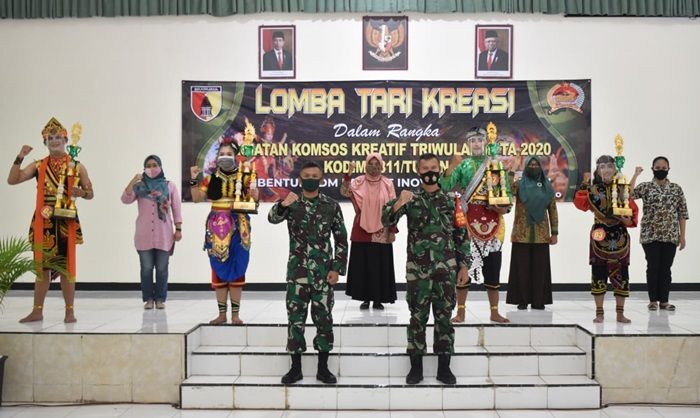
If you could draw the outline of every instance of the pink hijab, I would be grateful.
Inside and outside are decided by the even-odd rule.
[[[381,217],[382,206],[397,196],[392,181],[380,174],[374,177],[366,174],[353,179],[350,185],[354,200],[357,206],[360,210],[360,227],[368,233],[375,233],[383,228]],[[366,163],[368,163],[373,159],[377,159],[381,164],[383,171],[384,165],[384,161],[379,153],[371,153],[366,158]]]

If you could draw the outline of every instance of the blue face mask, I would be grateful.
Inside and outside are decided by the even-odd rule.
[[[302,179],[302,189],[308,192],[315,192],[319,187],[320,183],[320,179]]]

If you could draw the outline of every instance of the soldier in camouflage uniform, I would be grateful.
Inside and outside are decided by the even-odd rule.
[[[315,163],[309,162],[301,170],[300,175],[303,191],[302,198],[291,192],[284,200],[274,204],[268,215],[269,222],[276,224],[287,221],[290,240],[290,247],[287,268],[287,287],[286,302],[288,317],[288,333],[287,350],[292,356],[292,368],[282,379],[282,383],[287,384],[293,383],[303,378],[301,368],[301,353],[306,351],[304,328],[310,302],[312,320],[317,330],[317,334],[313,341],[314,347],[319,353],[317,379],[325,383],[336,383],[336,378],[328,369],[327,364],[329,353],[333,346],[333,321],[331,312],[334,304],[333,286],[338,280],[338,275],[345,275],[348,251],[347,235],[340,205],[332,199],[320,193],[318,189],[322,174],[320,167]],[[331,233],[335,242],[335,256],[330,241]]]
[[[383,208],[382,221],[388,227],[396,224],[401,217],[406,214],[408,227],[406,276],[407,284],[407,301],[411,315],[407,333],[407,350],[411,360],[411,369],[406,378],[407,384],[417,384],[423,379],[422,357],[426,352],[426,329],[431,303],[435,322],[433,352],[438,354],[438,366],[437,379],[446,384],[454,384],[456,380],[449,367],[450,357],[454,350],[454,328],[450,321],[450,316],[455,304],[455,281],[463,285],[467,280],[469,242],[465,228],[454,228],[455,203],[438,185],[439,173],[439,162],[435,154],[423,154],[418,161],[418,172],[423,182],[421,188],[414,192],[404,190],[398,198],[387,203]]]

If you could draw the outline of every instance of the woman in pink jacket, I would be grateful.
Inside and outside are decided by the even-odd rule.
[[[144,172],[136,175],[125,188],[121,198],[123,203],[128,204],[138,201],[138,216],[136,220],[135,246],[140,258],[140,270],[142,294],[142,298],[145,303],[144,309],[153,309],[154,305],[158,309],[164,309],[167,295],[168,269],[169,258],[173,251],[175,241],[179,241],[182,237],[181,228],[182,223],[180,194],[175,184],[165,178],[160,158],[155,155],[149,155],[144,162]],[[153,271],[155,267],[155,288],[153,282]]]

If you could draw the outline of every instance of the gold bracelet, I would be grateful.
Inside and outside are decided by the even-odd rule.
[[[491,306],[490,309],[490,310],[494,311],[498,311],[498,305],[493,305],[495,306]]]
[[[458,309],[465,309],[465,304],[459,304],[457,305]]]

